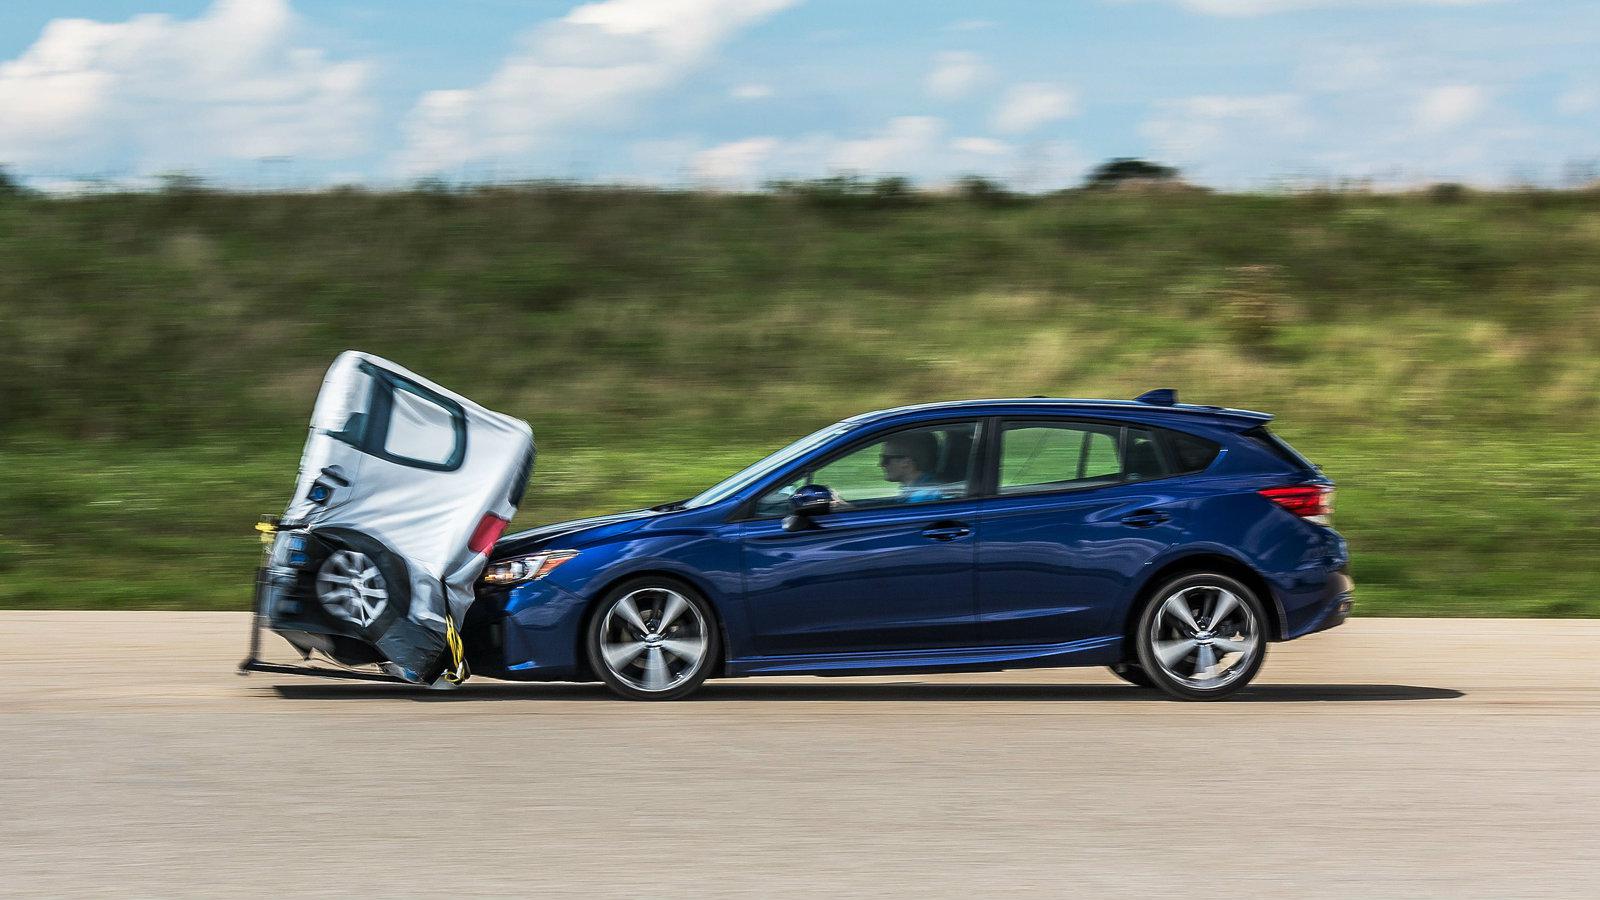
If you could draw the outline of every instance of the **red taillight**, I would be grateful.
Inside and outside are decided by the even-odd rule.
[[[1331,485],[1312,484],[1287,486],[1262,489],[1258,493],[1295,515],[1324,524],[1329,524],[1333,510],[1333,499],[1334,489]]]
[[[473,553],[487,553],[499,539],[509,522],[505,519],[490,513],[482,518],[471,535],[468,546]]]

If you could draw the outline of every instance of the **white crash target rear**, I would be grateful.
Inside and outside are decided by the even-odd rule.
[[[450,630],[461,625],[475,596],[473,586],[497,537],[514,514],[535,455],[531,431],[525,422],[487,409],[387,360],[349,350],[330,367],[314,409],[294,494],[282,517],[288,529],[305,532],[301,556],[313,569],[290,590],[315,594],[272,605],[268,624],[282,632],[331,634],[364,643],[398,666],[407,678],[425,679],[443,665],[455,665]],[[365,658],[369,653],[349,652],[349,658]]]

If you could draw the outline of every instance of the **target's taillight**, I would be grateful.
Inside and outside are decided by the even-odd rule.
[[[1294,515],[1322,525],[1330,525],[1333,508],[1334,487],[1327,484],[1303,484],[1262,489],[1257,492]]]
[[[468,548],[475,553],[487,553],[500,538],[508,524],[508,520],[489,512],[482,518],[469,539]]]

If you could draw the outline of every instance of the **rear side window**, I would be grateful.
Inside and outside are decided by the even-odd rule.
[[[1005,494],[1045,491],[1112,483],[1122,479],[1123,466],[1118,450],[1120,428],[1083,423],[1020,423],[1007,426],[1002,434],[999,479],[999,493]]]

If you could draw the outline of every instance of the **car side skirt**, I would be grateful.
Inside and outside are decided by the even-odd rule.
[[[726,675],[733,676],[792,674],[853,676],[875,674],[989,671],[1020,668],[1110,665],[1122,659],[1122,636],[1102,636],[1067,643],[979,648],[948,648],[870,653],[852,653],[746,657],[727,660]]]

